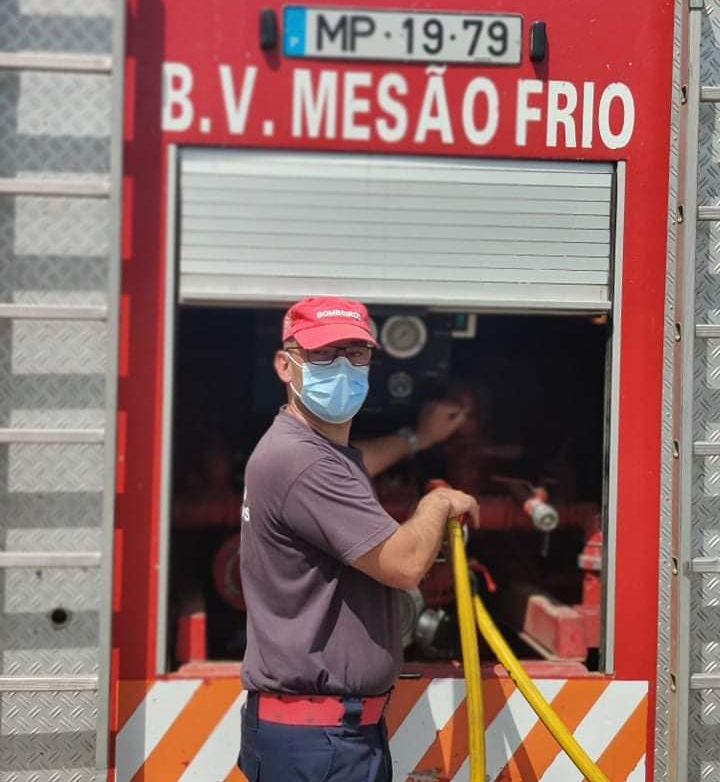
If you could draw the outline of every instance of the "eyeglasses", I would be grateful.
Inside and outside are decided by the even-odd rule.
[[[327,346],[315,349],[309,350],[294,346],[284,348],[289,351],[293,350],[300,351],[307,362],[315,365],[326,366],[330,365],[341,355],[345,356],[350,363],[355,366],[365,366],[369,365],[372,357],[372,347],[364,345],[352,345],[347,347],[331,346]]]

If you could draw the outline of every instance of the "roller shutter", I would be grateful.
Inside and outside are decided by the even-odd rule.
[[[479,160],[261,151],[184,149],[179,158],[179,292],[181,303],[284,301],[312,294],[347,295],[367,301],[463,307],[473,306],[512,310],[525,309],[599,311],[610,309],[614,168],[610,164]]]

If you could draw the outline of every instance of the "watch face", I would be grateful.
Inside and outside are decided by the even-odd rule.
[[[426,327],[422,319],[416,316],[392,316],[384,322],[380,336],[380,341],[385,351],[392,357],[398,359],[407,359],[412,358],[419,354],[426,345],[428,336]]]

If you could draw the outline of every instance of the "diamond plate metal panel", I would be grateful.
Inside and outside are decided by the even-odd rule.
[[[714,222],[704,221],[698,225],[697,232],[697,252],[701,254],[706,259],[707,267],[706,272],[712,275],[716,275],[720,273],[720,260],[718,257],[718,248],[720,248],[720,224]],[[713,176],[709,180],[709,185],[712,189],[714,193],[713,202],[720,203],[720,177]]]
[[[19,648],[3,650],[0,656],[0,669],[3,675],[27,677],[62,676],[90,676],[98,674],[98,656],[97,645],[99,641],[97,631],[87,639],[96,646],[80,647],[70,646],[60,649],[54,647],[55,642],[63,640],[49,635],[37,635],[29,639],[27,648],[22,647],[18,640],[12,642]],[[10,628],[18,629],[19,623],[9,621]],[[44,642],[48,644],[48,649],[37,648]],[[4,633],[0,633],[0,644],[2,644]]]
[[[701,46],[700,69],[700,79],[702,84],[715,84],[720,73],[720,20],[717,16],[718,9],[718,0],[705,0],[704,7]]]
[[[30,291],[14,291],[11,300],[14,304],[34,305],[93,306],[103,306],[107,303],[105,294],[101,291]]]
[[[19,0],[18,8],[21,14],[49,15],[54,16],[85,17],[112,17],[112,0]]]
[[[68,611],[88,611],[97,610],[101,592],[98,568],[42,568],[35,569],[21,568],[8,570],[5,575],[4,609],[6,613],[27,613],[50,612],[58,608]]]
[[[714,574],[693,578],[691,594],[690,639],[690,667],[692,672],[717,672],[720,668],[720,581]],[[688,775],[690,779],[719,779],[717,757],[720,744],[720,691],[703,690],[691,693],[688,724]],[[720,554],[720,459],[712,457],[694,460],[691,541],[692,556],[716,556]],[[720,424],[717,419],[720,408],[720,341],[697,339],[695,352],[693,430],[693,439],[720,439]],[[696,322],[717,322],[717,308],[720,301],[720,223],[700,222],[697,228],[696,257],[696,293],[695,300]],[[702,104],[700,112],[698,174],[698,203],[703,205],[720,204],[720,108],[715,104]],[[720,5],[714,0],[707,3],[702,18],[702,40],[700,58],[701,84],[716,85],[720,82]]]
[[[83,527],[100,525],[102,509],[102,495],[98,492],[77,492],[42,494],[35,490],[24,493],[7,493],[7,487],[3,485],[0,489],[0,509],[4,524],[9,524],[14,528],[30,527],[34,528],[40,526],[50,529],[57,527]],[[0,475],[6,475],[7,448],[1,448],[0,453]]]
[[[24,72],[20,78],[20,95],[17,107],[17,129],[20,134],[48,136],[77,136],[106,137],[110,135],[110,98],[111,78],[106,74],[91,74],[43,72]]]
[[[38,299],[38,303],[48,303],[43,301],[46,297],[55,297],[71,303],[81,304],[104,303],[107,272],[107,259],[100,256],[14,255],[7,264],[8,272],[0,284],[0,294],[4,300],[30,303],[30,299]]]
[[[717,746],[718,738],[718,727],[713,724],[704,724],[701,714],[706,707],[704,694],[694,693],[691,695],[689,709],[690,715],[688,749],[688,780],[707,779],[701,773],[701,768],[707,768],[710,762],[713,768],[716,754],[712,748]]]
[[[98,773],[92,768],[71,768],[66,766],[55,771],[47,770],[14,771],[6,774],[0,771],[0,782],[106,782],[107,774]],[[44,750],[45,753],[52,753],[55,747],[51,747]],[[89,755],[88,748],[83,748],[83,756]],[[19,746],[14,750],[19,752]],[[55,742],[58,737],[54,737]]]
[[[100,593],[99,586],[100,572],[95,569],[49,569],[14,569],[0,576],[0,603],[5,611],[0,616],[0,672],[6,675],[28,676],[97,674],[98,670],[98,637],[99,617],[96,609]],[[42,529],[7,529],[5,550],[30,550],[75,551],[98,550],[100,542],[100,530],[84,528]],[[54,613],[56,609],[63,609],[60,614]]]
[[[720,495],[720,457],[715,456],[705,458],[704,479],[705,488],[704,489],[706,494],[717,496]]]
[[[0,72],[0,149],[3,153],[0,157],[0,176],[13,176],[17,163],[12,156],[15,151],[15,140],[17,132],[17,114],[16,109],[19,97],[19,74],[9,71]]]
[[[702,648],[702,668],[704,673],[713,673],[720,672],[720,640],[705,643]]]
[[[92,675],[98,673],[98,612],[79,612],[70,613],[66,622],[61,626],[54,622],[49,613],[31,613],[3,614],[0,623],[0,672],[4,675],[27,676]]]
[[[47,16],[35,14],[23,14],[15,0],[4,0],[0,5],[0,49],[8,51],[34,51],[88,53],[110,53],[112,45],[112,20],[100,17],[94,18],[79,16]]]
[[[701,576],[701,597],[703,605],[712,608],[717,608],[720,604],[720,577],[713,574],[705,574]],[[720,530],[718,530],[718,534],[713,537],[720,540]],[[712,646],[712,644],[706,644],[706,646]]]
[[[9,149],[13,152],[8,160],[0,159],[0,171],[3,176],[14,176],[17,169],[23,169],[34,175],[45,171],[59,177],[64,173],[72,174],[88,172],[102,174],[109,172],[110,143],[108,138],[93,138],[53,135],[55,136],[14,134],[5,140],[0,129],[0,149]],[[0,108],[4,102],[0,96]]]
[[[4,736],[43,733],[47,734],[91,730],[96,716],[95,694],[91,692],[23,693],[6,693],[1,696],[0,733]]]
[[[704,205],[717,204],[720,193],[718,186],[716,173],[707,165],[709,160],[720,158],[720,114],[716,105],[709,103],[701,103],[699,114],[699,134],[698,141],[699,145],[698,190],[698,203]],[[713,84],[716,82],[711,80],[704,84]]]
[[[716,772],[717,753],[715,749],[718,745],[718,729],[716,725],[704,722],[702,717],[707,691],[703,692],[693,691],[690,695],[690,701],[689,710],[692,717],[689,736],[688,753],[689,758],[688,781],[714,779],[714,776],[702,776],[702,774],[712,774]],[[709,704],[709,708],[715,709],[717,704]]]
[[[9,296],[5,289],[4,281],[8,279],[11,269],[13,253],[14,233],[13,220],[14,222],[14,206],[9,199],[0,197],[0,278],[3,282],[0,288],[0,295],[3,301],[7,301]],[[5,331],[7,327],[6,323],[0,325],[0,330]]]
[[[63,374],[41,375],[32,374],[11,376],[7,374],[3,377],[2,368],[9,359],[9,355],[3,353],[0,339],[0,410],[11,410],[22,406],[25,409],[100,408],[104,403],[105,383],[103,375],[73,375]],[[10,413],[2,424],[7,427]]]
[[[72,734],[68,733],[0,738],[0,767],[8,767],[19,770],[6,773],[0,772],[0,782],[105,782],[103,777],[97,778],[93,769],[86,764],[92,762],[94,750],[94,737],[89,733]],[[4,766],[3,759],[8,765]]]
[[[15,528],[9,527],[6,532],[4,550],[9,551],[53,551],[84,552],[99,551],[101,544],[100,529],[88,527],[59,527],[54,529],[38,528]]]
[[[704,458],[703,474],[704,480],[704,493],[713,496],[720,494],[720,457],[716,456]],[[706,439],[712,442],[716,442],[720,441],[720,422],[714,422],[706,424]],[[717,411],[706,410],[705,413],[709,413],[716,414]],[[703,548],[707,547],[708,541],[705,539]]]
[[[720,388],[720,339],[708,339],[706,361],[707,371],[706,382],[709,387],[717,389]]]
[[[109,250],[109,205],[105,200],[81,198],[22,197],[15,197],[14,251],[16,255],[38,255],[105,256]]]
[[[701,599],[704,606],[715,608],[720,606],[720,577],[713,574],[705,574],[701,576]],[[718,530],[718,534],[714,535],[715,541],[720,540],[720,530]],[[706,646],[711,646],[711,644],[706,644]]]
[[[0,196],[0,303],[82,305],[107,303],[110,223],[108,203],[102,199],[9,197]],[[110,76],[95,74],[3,71],[0,75],[0,177],[57,178],[107,174],[110,168]],[[41,428],[103,428],[104,421],[107,330],[103,323],[0,321],[0,427]],[[101,548],[103,445],[0,444],[0,550],[89,551]],[[46,569],[0,570],[0,673],[7,675],[85,675],[98,673],[100,574],[98,569]],[[19,693],[0,696],[0,782],[97,782],[95,763],[96,694],[92,693]],[[111,53],[113,0],[0,0],[0,50],[103,54]],[[51,614],[59,606],[66,614]]]
[[[700,703],[701,719],[704,725],[711,726],[716,726],[720,725],[720,693],[713,690],[702,690],[700,696]],[[709,747],[705,747],[703,758],[708,758]],[[715,740],[717,742],[717,732]]]
[[[657,782],[667,779],[670,760],[669,755],[670,694],[668,674],[671,668],[670,657],[671,646],[670,631],[671,614],[672,514],[672,473],[673,469],[672,434],[674,360],[674,319],[676,287],[676,256],[677,224],[672,217],[676,212],[675,206],[678,202],[680,118],[678,102],[672,100],[669,172],[668,251],[666,270],[666,291],[663,366],[663,397],[660,528],[659,533],[659,581],[658,650],[655,725],[654,777]],[[673,52],[673,85],[679,84],[681,45],[681,3],[676,1]]]
[[[104,323],[89,322],[16,321],[13,324],[12,371],[17,374],[52,374],[56,373],[97,374],[104,370],[107,347],[107,329]]]
[[[105,422],[105,411],[89,409],[15,409],[11,411],[10,422],[11,427],[27,428],[92,429],[103,429]]]
[[[99,492],[103,491],[104,469],[103,445],[87,444],[22,444],[9,445],[9,465],[7,483],[9,492]]]
[[[34,133],[30,135],[18,132],[18,113],[20,77],[17,72],[5,71],[0,73],[0,176],[7,177],[15,176],[25,172],[36,176],[44,173],[57,176],[61,173],[105,173],[109,171],[110,148],[109,138],[104,137],[60,135],[56,127],[50,135]],[[110,106],[102,109],[107,117]]]
[[[701,762],[701,774],[700,779],[704,782],[720,782],[720,763],[712,762]]]

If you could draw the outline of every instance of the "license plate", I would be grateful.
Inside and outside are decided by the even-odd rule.
[[[522,49],[522,17],[517,15],[408,12],[315,8],[300,6],[288,6],[284,8],[283,46],[285,55],[289,57],[456,63],[520,64]]]

